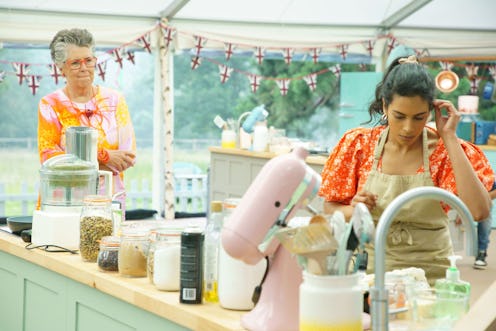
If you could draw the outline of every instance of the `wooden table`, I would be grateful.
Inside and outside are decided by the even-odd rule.
[[[125,278],[116,273],[107,273],[99,271],[96,263],[83,262],[79,254],[45,252],[40,249],[28,250],[20,237],[0,231],[0,330],[13,331],[66,331],[70,330],[87,331],[101,330],[112,331],[138,330],[143,331],[168,331],[185,330],[212,331],[245,330],[241,327],[240,319],[244,312],[225,310],[217,304],[207,303],[199,305],[179,304],[179,292],[166,292],[157,290],[146,278]]]

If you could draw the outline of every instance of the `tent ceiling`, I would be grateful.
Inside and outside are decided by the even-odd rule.
[[[174,17],[169,17],[169,24],[182,30],[207,36],[212,40],[218,40],[249,44],[301,47],[321,44],[355,42],[374,39],[381,34],[390,33],[401,43],[422,50],[427,49],[429,56],[496,56],[496,0],[480,0],[476,1],[456,0],[289,0],[270,1],[264,0],[239,1],[231,0],[169,0],[113,1],[87,0],[79,2],[59,0],[0,0],[0,42],[48,43],[55,31],[67,27],[86,27],[92,31],[99,43],[117,44],[126,42],[151,29],[164,12],[172,12]],[[179,41],[178,47],[191,47],[191,43]],[[373,56],[380,56],[384,49],[382,44]]]

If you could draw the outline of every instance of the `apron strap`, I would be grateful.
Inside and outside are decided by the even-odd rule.
[[[381,157],[384,146],[388,135],[389,129],[389,127],[386,127],[382,133],[379,139],[379,143],[376,146],[374,152],[374,159],[372,167],[372,170],[377,170],[378,166],[378,163]]]

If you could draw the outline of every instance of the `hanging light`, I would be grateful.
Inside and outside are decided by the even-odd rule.
[[[435,80],[436,88],[440,91],[444,93],[449,93],[455,90],[457,87],[459,83],[459,78],[457,74],[450,70],[443,70],[436,76]]]

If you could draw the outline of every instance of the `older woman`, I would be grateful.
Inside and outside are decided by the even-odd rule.
[[[435,86],[432,78],[423,66],[413,56],[393,60],[376,90],[376,98],[369,107],[371,118],[380,118],[380,125],[370,128],[358,128],[348,131],[333,150],[322,172],[322,185],[319,193],[325,200],[324,210],[329,213],[339,209],[349,218],[356,203],[366,203],[376,223],[390,202],[406,190],[421,186],[436,186],[454,193],[465,203],[477,222],[487,218],[490,212],[491,202],[488,192],[494,181],[494,174],[483,152],[476,146],[457,138],[456,128],[461,116],[452,103],[434,99]],[[435,201],[427,199],[411,203],[400,211],[392,224],[387,238],[386,255],[386,268],[390,270],[411,267],[423,268],[430,283],[438,278],[443,278],[449,263],[447,258],[453,251],[448,229],[446,207]],[[437,131],[426,126],[432,110],[434,114]],[[369,261],[369,271],[373,271],[373,261]],[[371,248],[368,252],[372,258],[373,252]]]
[[[134,164],[136,148],[134,131],[127,105],[123,96],[114,90],[93,84],[95,68],[97,61],[95,54],[95,44],[92,34],[84,29],[60,30],[50,43],[51,58],[67,81],[65,86],[43,97],[39,103],[38,114],[38,146],[41,163],[54,156],[65,152],[65,130],[71,126],[87,126],[98,130],[98,160],[100,169],[113,171],[113,193],[124,191],[123,172]],[[125,202],[125,194],[120,201]]]

